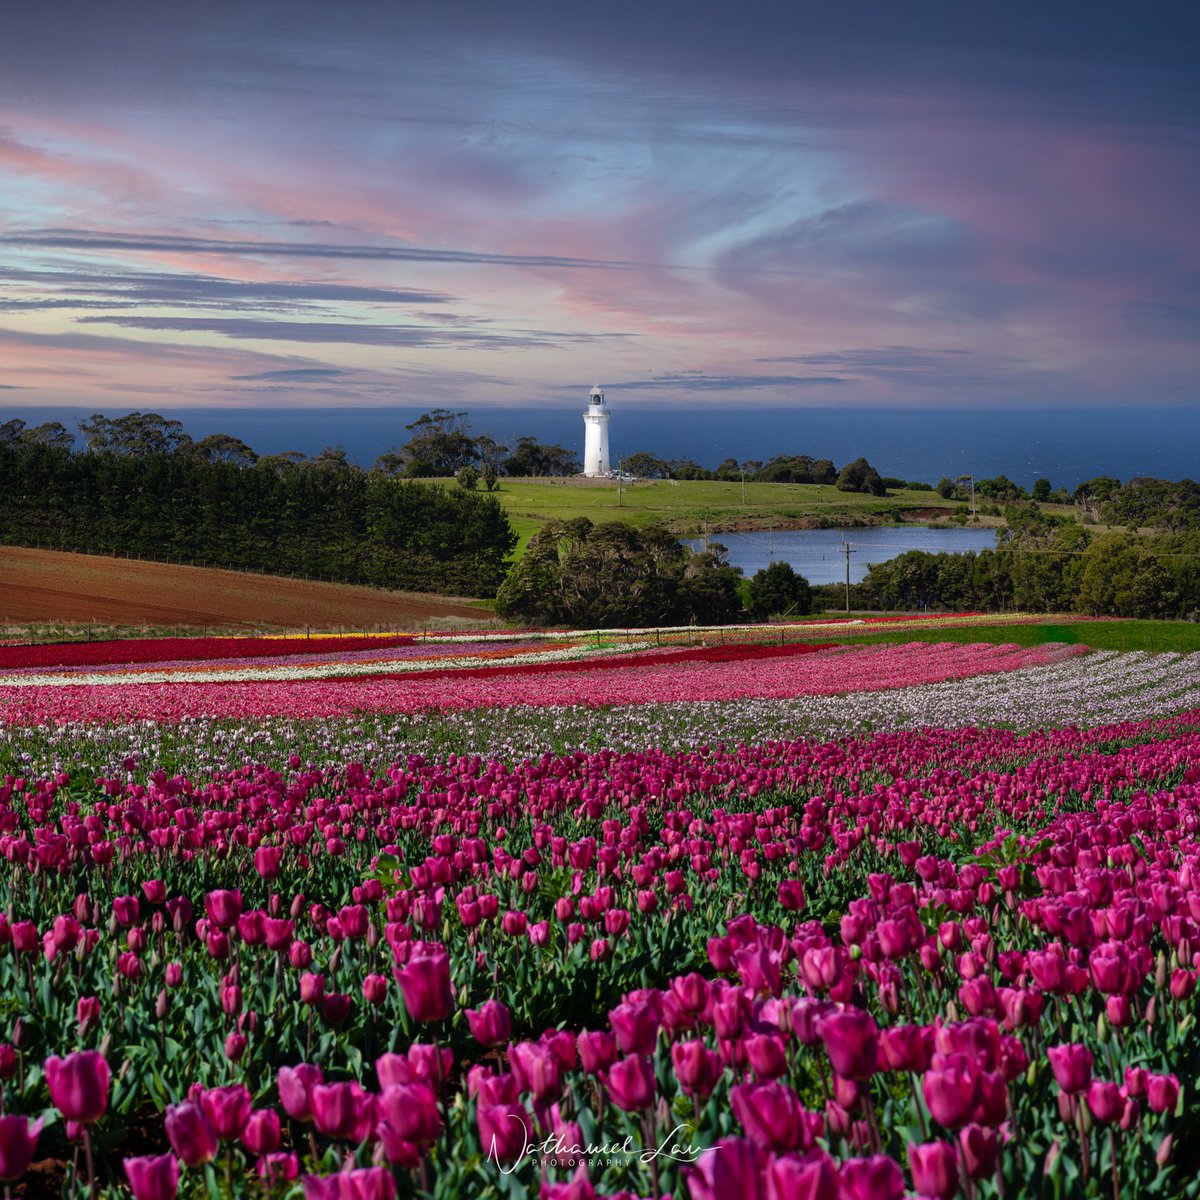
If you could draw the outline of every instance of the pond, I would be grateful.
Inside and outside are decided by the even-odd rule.
[[[865,578],[869,564],[884,562],[911,550],[934,552],[959,552],[974,551],[995,547],[995,530],[976,528],[930,528],[915,526],[839,529],[731,532],[710,535],[710,540],[727,547],[729,561],[750,576],[773,561],[787,561],[812,584],[844,582],[846,563],[843,541],[850,545],[850,578],[853,583]],[[688,544],[699,550],[700,541],[688,538]]]

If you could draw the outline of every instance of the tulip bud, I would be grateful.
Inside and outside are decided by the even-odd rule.
[[[156,1017],[159,1021],[163,1021],[168,1014],[170,1006],[170,998],[169,993],[165,988],[160,991],[156,1000],[155,1011]]]
[[[1145,1012],[1145,1020],[1147,1025],[1152,1027],[1156,1024],[1157,1018],[1157,997],[1153,995],[1147,1004]]]
[[[1156,1162],[1161,1168],[1167,1166],[1171,1159],[1173,1148],[1173,1133],[1168,1133],[1160,1144],[1155,1154]]]

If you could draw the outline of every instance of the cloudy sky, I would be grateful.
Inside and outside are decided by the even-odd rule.
[[[1200,86],[1197,7],[1178,2],[805,2],[435,0],[46,3],[7,6],[0,48],[0,405],[127,407],[555,404],[600,380],[626,403],[942,406],[1186,405],[1200,397]]]

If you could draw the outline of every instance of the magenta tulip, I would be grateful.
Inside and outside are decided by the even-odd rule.
[[[878,1053],[878,1028],[873,1018],[863,1010],[851,1007],[831,1012],[820,1021],[819,1034],[824,1043],[834,1071],[845,1078],[860,1080],[869,1078],[876,1069]]]
[[[495,999],[489,999],[477,1009],[466,1009],[466,1015],[472,1035],[479,1044],[485,1047],[494,1047],[502,1045],[509,1041],[512,1029],[511,1014],[507,1006]]]
[[[509,1165],[526,1153],[531,1133],[530,1119],[525,1109],[519,1104],[499,1104],[490,1106],[480,1106],[477,1113],[477,1123],[480,1142],[485,1157],[499,1165]]]
[[[760,1150],[778,1152],[800,1150],[804,1132],[803,1109],[798,1096],[788,1085],[778,1081],[772,1081],[735,1086],[730,1094],[733,1111],[748,1137]]]
[[[125,1173],[135,1200],[174,1200],[178,1190],[179,1176],[179,1162],[173,1154],[168,1153],[162,1155],[125,1158],[123,1162]]]
[[[922,1077],[922,1091],[928,1108],[934,1119],[947,1128],[957,1130],[971,1120],[979,1095],[979,1077],[963,1056],[955,1055],[943,1068],[930,1070]]]
[[[449,1016],[453,1009],[453,997],[448,953],[442,945],[434,943],[416,943],[406,965],[393,970],[402,993],[406,1009],[412,1020],[423,1023],[439,1021]]]
[[[741,1200],[764,1200],[763,1178],[754,1148],[749,1141],[739,1138],[725,1138],[700,1156],[687,1178],[692,1200],[728,1200],[731,1196]]]
[[[258,1109],[250,1113],[241,1136],[243,1144],[253,1153],[260,1156],[274,1152],[278,1149],[281,1139],[281,1124],[278,1113],[273,1109]]]
[[[441,1126],[441,1121],[436,1094],[428,1085],[421,1083],[398,1084],[385,1088],[378,1101],[379,1114],[399,1137],[418,1146],[425,1146],[437,1140]]]
[[[221,1141],[234,1141],[240,1136],[250,1116],[252,1109],[252,1098],[248,1089],[243,1085],[238,1084],[210,1089],[202,1093],[201,1104],[209,1123]]]
[[[1064,1093],[1073,1095],[1086,1091],[1090,1083],[1093,1063],[1093,1053],[1082,1044],[1066,1044],[1047,1048],[1047,1055],[1056,1081]]]
[[[610,1095],[619,1108],[627,1112],[632,1112],[648,1108],[654,1103],[656,1087],[652,1064],[646,1055],[635,1054],[617,1061],[609,1070],[606,1081]]]
[[[218,1149],[218,1138],[200,1105],[190,1102],[167,1107],[164,1124],[168,1140],[172,1148],[187,1167],[197,1167],[214,1159]]]
[[[1165,1075],[1148,1074],[1146,1078],[1146,1094],[1147,1104],[1151,1111],[1161,1114],[1173,1113],[1177,1106],[1180,1090],[1179,1082],[1175,1074]]]
[[[947,1200],[959,1191],[958,1155],[952,1144],[941,1141],[927,1143],[909,1145],[909,1162],[914,1190],[924,1196]]]
[[[106,1112],[110,1079],[109,1067],[103,1055],[95,1051],[80,1051],[68,1055],[65,1059],[51,1056],[45,1063],[45,1072],[51,1100],[65,1118],[83,1125],[92,1125]]]
[[[31,1164],[42,1125],[41,1119],[31,1122],[26,1116],[8,1115],[0,1117],[0,1181],[11,1182],[22,1176]]]
[[[312,1088],[324,1081],[323,1072],[315,1064],[301,1063],[293,1068],[283,1067],[278,1071],[277,1082],[281,1104],[291,1118],[301,1122],[310,1122],[312,1118],[311,1097]]]
[[[836,1164],[828,1153],[818,1148],[804,1155],[790,1154],[773,1157],[767,1169],[766,1178],[766,1200],[840,1200],[841,1188]]]
[[[905,1191],[904,1177],[899,1165],[887,1155],[874,1155],[865,1159],[848,1159],[840,1165],[841,1200],[901,1200]]]

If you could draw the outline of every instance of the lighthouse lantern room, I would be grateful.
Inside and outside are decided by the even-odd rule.
[[[610,413],[600,386],[596,385],[590,390],[588,407],[584,415],[585,429],[584,476],[592,478],[608,477],[611,473],[609,458],[608,426]]]

